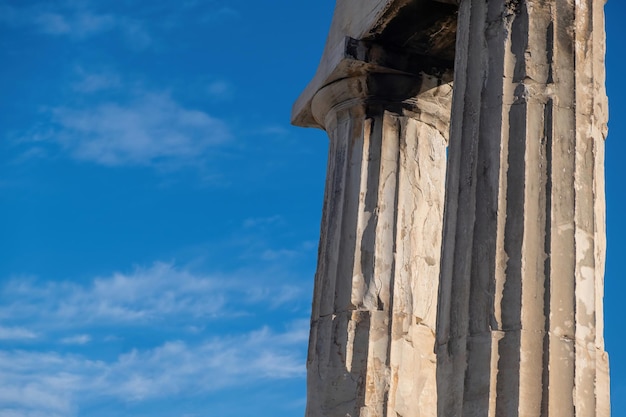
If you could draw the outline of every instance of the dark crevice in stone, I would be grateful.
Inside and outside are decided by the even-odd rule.
[[[381,20],[382,24],[372,30],[370,38],[389,46],[395,45],[405,51],[412,53],[436,58],[449,61],[454,61],[455,52],[458,5],[426,0],[413,0],[406,2],[403,6],[389,10],[388,15]]]

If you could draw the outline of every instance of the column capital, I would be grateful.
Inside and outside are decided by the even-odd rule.
[[[432,75],[449,77],[444,82],[451,81],[455,50],[457,13],[458,7],[456,0],[338,0],[324,51],[316,74],[294,105],[292,111],[292,124],[304,127],[324,128],[313,116],[311,107],[314,96],[323,88],[341,79],[365,75],[371,72],[397,72],[416,75],[422,72]]]
[[[317,125],[328,129],[333,122],[336,111],[352,108],[357,111],[362,111],[364,116],[368,110],[374,108],[409,116],[430,125],[447,137],[450,115],[449,109],[452,96],[452,83],[443,83],[441,76],[434,76],[423,73],[417,75],[398,73],[370,73],[335,81],[325,86],[316,93],[311,102],[311,114]]]

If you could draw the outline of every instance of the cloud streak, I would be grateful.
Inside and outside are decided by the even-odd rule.
[[[63,338],[61,341],[62,344],[73,345],[83,345],[88,344],[91,340],[91,336],[90,336],[86,334],[79,334],[81,335],[77,335]]]
[[[202,111],[183,107],[166,94],[149,94],[143,94],[126,104],[108,102],[89,108],[67,107],[58,107],[52,110],[52,126],[46,126],[38,131],[31,133],[22,140],[29,143],[53,142],[75,159],[107,166],[163,166],[173,168],[200,164],[218,146],[227,142],[231,136],[229,129],[222,121],[213,117]],[[87,79],[80,87],[84,89],[96,89],[102,87],[102,83],[114,82],[103,78]]]
[[[121,34],[127,45],[134,49],[142,49],[151,45],[152,39],[145,25],[140,21],[127,16],[123,16],[112,13],[98,13],[85,8],[65,7],[59,4],[38,3],[30,6],[15,7],[0,3],[0,23],[7,25],[24,27],[29,28],[41,34],[59,37],[66,37],[78,41],[85,40],[97,35],[113,32],[117,32]]]
[[[302,378],[305,372],[302,346],[306,340],[306,324],[300,320],[284,331],[277,332],[265,327],[246,334],[210,339],[195,345],[175,340],[166,342],[152,349],[128,351],[110,362],[90,359],[83,356],[50,352],[14,351],[0,351],[0,403],[18,415],[75,415],[83,404],[106,398],[126,402],[150,401],[165,396],[173,398],[183,394],[195,396],[237,385],[241,387],[263,381]]]
[[[4,341],[13,340],[29,340],[37,338],[37,334],[25,328],[19,327],[8,327],[0,326],[0,340],[6,340]]]
[[[47,282],[25,277],[8,280],[0,289],[0,320],[9,326],[0,328],[0,340],[12,340],[14,348],[0,349],[0,414],[10,416],[75,416],[96,403],[113,402],[131,404],[150,404],[164,399],[199,398],[208,393],[260,384],[264,381],[295,380],[303,382],[308,320],[289,306],[309,299],[296,286],[264,282],[261,272],[255,271],[259,285],[250,286],[250,277],[197,274],[169,263],[158,262],[148,267],[138,267],[128,273],[117,272],[82,284],[67,281]],[[246,326],[233,317],[244,317],[254,311],[254,324]],[[275,310],[290,311],[286,320],[276,320]]]
[[[121,87],[122,85],[119,75],[112,73],[90,73],[85,71],[79,67],[77,71],[80,79],[72,84],[73,89],[78,93],[87,94],[95,93],[103,91],[115,89]]]
[[[60,13],[47,11],[34,12],[31,22],[42,33],[54,35],[67,35],[79,38],[84,38],[95,34],[112,30],[119,24],[114,16],[106,14],[102,15],[94,14],[87,12],[74,13],[70,15],[65,15]]]
[[[302,290],[292,285],[274,285],[261,283],[253,288],[245,284],[245,280],[230,277],[195,274],[168,263],[158,262],[147,268],[137,267],[130,273],[115,273],[107,277],[95,278],[85,286],[70,282],[41,282],[19,278],[11,280],[0,289],[0,318],[6,323],[27,322],[31,325],[51,327],[50,321],[59,328],[73,328],[95,324],[132,325],[148,325],[171,319],[182,320],[190,324],[196,321],[214,319],[225,316],[240,316],[245,313],[244,309],[253,306],[265,305],[272,309],[307,299]],[[31,334],[17,327],[6,329],[4,335],[24,338]],[[3,333],[0,327],[0,339]]]

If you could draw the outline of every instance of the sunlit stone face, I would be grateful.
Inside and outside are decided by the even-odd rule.
[[[362,2],[339,1],[324,55],[316,76],[294,107],[293,123],[326,129],[330,138],[328,173],[310,343],[307,416],[541,416],[552,417],[609,416],[608,364],[602,336],[602,302],[605,240],[603,159],[607,109],[604,87],[604,25],[602,0],[561,1],[412,1]]]

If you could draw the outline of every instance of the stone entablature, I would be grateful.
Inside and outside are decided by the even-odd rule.
[[[323,87],[337,80],[374,72],[419,73],[427,66],[427,72],[433,74],[450,72],[447,76],[449,82],[453,65],[457,7],[455,0],[359,0],[357,1],[338,1],[324,51],[315,76],[293,106],[292,123],[299,126],[324,128],[313,120],[311,112],[311,103],[316,93]],[[405,24],[406,20],[414,23],[410,26]]]

